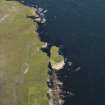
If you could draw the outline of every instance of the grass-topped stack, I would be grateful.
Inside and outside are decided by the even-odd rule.
[[[55,46],[53,46],[50,51],[51,55],[50,57],[50,61],[51,65],[54,70],[61,70],[64,66],[65,65],[64,58],[63,56],[59,54],[59,48]]]

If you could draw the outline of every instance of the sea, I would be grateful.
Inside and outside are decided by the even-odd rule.
[[[61,52],[67,61],[68,65],[64,68],[64,72],[62,73],[60,78],[63,79],[64,85],[64,90],[66,90],[71,92],[74,93],[70,96],[65,97],[65,101],[64,105],[105,105],[105,0],[24,0],[24,4],[29,6],[33,6],[37,5],[42,8],[49,10],[46,14],[46,17],[47,21],[45,24],[41,25],[38,31],[40,36],[41,40],[47,42],[52,45],[55,45],[61,48]]]

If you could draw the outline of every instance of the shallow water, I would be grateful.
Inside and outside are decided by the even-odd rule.
[[[32,6],[33,3],[38,5],[42,7],[43,8],[48,9],[48,12],[46,17],[48,21],[45,25],[40,28],[40,35],[42,39],[51,43],[54,45],[64,45],[64,48],[62,49],[63,55],[71,61],[72,61],[73,65],[72,67],[68,67],[68,65],[65,69],[65,73],[61,76],[64,78],[65,87],[64,88],[72,91],[76,94],[74,96],[66,98],[65,105],[105,105],[105,99],[104,101],[105,95],[105,1],[103,0],[25,0],[25,4]],[[76,66],[80,66],[81,70],[77,72],[73,71]],[[70,68],[71,72],[67,69]]]

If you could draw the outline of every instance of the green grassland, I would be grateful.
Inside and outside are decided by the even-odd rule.
[[[27,7],[15,1],[12,1],[0,0],[0,105],[47,105],[48,102],[46,94],[47,88],[46,82],[47,76],[47,72],[48,58],[46,54],[40,51],[40,47],[42,46],[42,42],[40,42],[38,35],[38,33],[34,31],[37,30],[38,25],[31,20],[32,19],[27,18],[27,16],[32,15],[32,8]]]

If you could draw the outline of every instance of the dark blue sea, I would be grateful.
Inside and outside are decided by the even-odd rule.
[[[65,99],[65,105],[105,105],[105,0],[24,0],[26,5],[32,6],[34,3],[34,5],[38,5],[43,8],[48,9],[48,13],[46,14],[47,22],[47,23],[42,26],[41,27],[39,33],[40,31],[40,36],[41,40],[46,41],[52,44],[52,45],[63,46],[62,51],[63,54],[65,58],[70,59],[68,60],[72,62],[71,70],[72,71],[68,70],[68,67],[64,67],[66,72],[62,76],[64,83],[64,89],[66,89],[74,93],[74,95]],[[75,71],[76,66],[77,67],[80,66],[80,71]],[[68,76],[63,76],[66,75]]]

